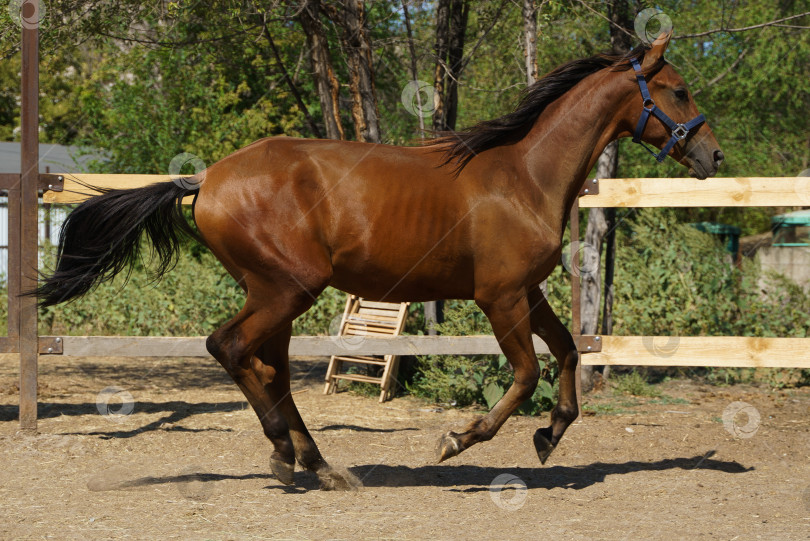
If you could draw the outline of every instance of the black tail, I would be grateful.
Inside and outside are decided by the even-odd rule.
[[[89,187],[101,194],[83,202],[69,214],[61,228],[55,271],[49,276],[45,276],[36,290],[29,293],[38,296],[40,306],[54,305],[82,296],[99,284],[109,280],[124,270],[131,273],[131,264],[139,259],[141,250],[140,239],[144,232],[149,236],[157,264],[154,278],[159,278],[175,265],[182,234],[187,234],[198,240],[203,241],[185,218],[182,211],[182,198],[194,191],[172,182],[164,182],[137,189],[108,189]]]

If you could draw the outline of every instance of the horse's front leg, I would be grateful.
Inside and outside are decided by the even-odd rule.
[[[540,461],[544,464],[567,428],[578,417],[578,408],[575,384],[576,371],[579,355],[572,336],[553,311],[539,287],[534,287],[529,289],[528,298],[531,309],[531,330],[546,342],[552,355],[556,358],[560,368],[558,405],[551,412],[551,426],[537,430],[534,436],[534,444]]]
[[[475,420],[461,433],[449,432],[441,437],[437,452],[439,462],[456,455],[465,449],[479,442],[491,439],[512,413],[527,399],[533,394],[539,378],[540,370],[532,342],[529,315],[529,304],[524,290],[510,294],[498,296],[493,300],[487,300],[492,297],[477,298],[476,301],[490,321],[495,335],[504,354],[514,369],[514,381],[506,393],[487,415]]]

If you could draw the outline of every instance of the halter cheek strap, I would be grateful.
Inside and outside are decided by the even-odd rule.
[[[706,121],[705,116],[701,114],[686,123],[681,124],[675,122],[657,107],[649,92],[646,80],[641,70],[641,66],[636,58],[632,58],[631,63],[633,67],[643,100],[643,110],[636,126],[633,136],[633,142],[640,144],[656,158],[658,162],[663,162],[674,145],[679,141],[687,137],[690,131]],[[662,150],[658,153],[643,143],[641,138],[651,113],[670,129],[671,137]]]

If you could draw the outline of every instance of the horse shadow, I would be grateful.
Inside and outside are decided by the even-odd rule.
[[[200,432],[222,431],[229,432],[234,430],[219,428],[189,428],[175,425],[181,421],[196,415],[208,413],[241,411],[249,406],[243,401],[190,403],[183,401],[151,402],[139,400],[135,405],[135,411],[147,413],[166,413],[158,419],[132,429],[126,429],[112,421],[109,426],[119,428],[110,430],[103,430],[68,432],[63,435],[92,435],[105,439],[134,437],[145,432],[155,431]],[[67,416],[99,415],[98,405],[94,403],[38,403],[38,419],[46,419]],[[0,421],[12,421],[18,419],[18,405],[1,405],[0,410]],[[113,407],[111,413],[116,413]]]
[[[753,471],[754,467],[746,467],[735,461],[723,461],[710,458],[714,451],[701,456],[669,458],[651,462],[633,461],[611,463],[599,462],[577,466],[554,466],[547,468],[504,468],[461,465],[457,466],[439,465],[427,465],[413,468],[400,465],[370,464],[352,467],[347,469],[359,479],[365,488],[381,488],[426,487],[443,488],[453,492],[471,493],[490,491],[494,480],[504,474],[516,477],[524,483],[528,489],[542,489],[549,490],[557,488],[581,490],[605,481],[610,475],[624,475],[639,472],[649,472],[673,470],[709,470],[732,474],[738,474]],[[208,484],[226,480],[275,479],[272,474],[256,474],[234,475],[209,473],[194,471],[174,475],[134,477],[125,476],[115,479],[103,475],[87,485],[90,491],[123,490],[149,486],[179,484],[180,488],[192,482],[203,488],[197,488],[196,492],[206,493],[214,487]],[[299,494],[319,489],[319,482],[314,473],[303,471],[295,472],[293,487],[277,483],[266,485],[265,489],[291,494]]]
[[[311,429],[312,432],[321,432],[339,430],[350,430],[356,432],[389,433],[403,431],[419,431],[420,429],[415,427],[397,428],[376,428],[345,424],[335,424],[324,426],[319,428]]]
[[[118,429],[68,432],[63,435],[86,435],[97,436],[103,439],[130,438],[146,432],[156,431],[195,432],[233,432],[233,429],[223,428],[189,428],[177,425],[180,421],[199,414],[241,411],[249,407],[246,401],[212,402],[193,403],[181,401],[151,402],[147,401],[136,401],[134,411],[146,413],[166,413],[158,419],[131,429],[126,429],[114,422],[108,426]],[[94,403],[70,403],[42,402],[38,405],[38,419],[47,419],[68,416],[99,415],[98,405]],[[417,427],[397,428],[377,428],[348,424],[333,424],[314,429],[313,432],[323,432],[341,430],[349,430],[357,432],[386,433],[405,431],[418,431]],[[0,422],[17,420],[19,409],[18,405],[0,405]],[[109,413],[116,413],[114,406]],[[110,418],[116,420],[114,415]]]
[[[605,481],[608,476],[629,474],[639,472],[649,472],[673,470],[710,470],[733,474],[753,471],[754,467],[746,467],[735,461],[723,461],[710,458],[715,452],[711,451],[703,456],[669,458],[651,462],[633,461],[611,463],[599,462],[577,466],[558,466],[531,468],[503,468],[462,465],[458,466],[438,465],[429,465],[413,468],[402,466],[378,465],[360,465],[348,469],[361,480],[366,487],[405,487],[428,486],[448,488],[452,491],[469,493],[474,492],[489,491],[494,479],[502,474],[510,474],[523,481],[528,489],[547,489],[562,488],[580,490]]]

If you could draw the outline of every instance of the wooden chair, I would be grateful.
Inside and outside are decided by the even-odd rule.
[[[398,336],[403,329],[409,303],[392,303],[368,301],[353,295],[349,295],[341,322],[337,337],[347,349],[351,349],[353,344],[361,344],[365,336],[384,337]],[[326,376],[325,395],[335,392],[339,380],[345,380],[379,384],[381,388],[380,403],[394,396],[396,389],[396,377],[398,370],[399,356],[395,355],[376,356],[364,355],[337,355],[331,357]],[[345,363],[383,368],[380,376],[352,373],[342,373]]]

